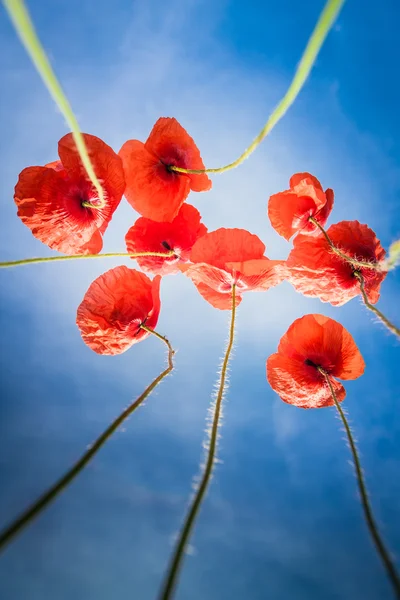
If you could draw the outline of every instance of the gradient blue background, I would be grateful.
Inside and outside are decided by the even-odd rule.
[[[177,595],[178,600],[223,599],[370,600],[390,598],[392,594],[363,522],[349,451],[334,409],[303,411],[282,403],[265,381],[265,362],[294,318],[316,311],[338,319],[351,331],[368,364],[364,377],[347,385],[346,407],[358,442],[375,513],[389,547],[400,557],[400,477],[399,344],[356,299],[339,309],[300,296],[286,283],[264,294],[247,294],[238,312],[237,335],[216,472],[194,534]],[[269,2],[229,0],[102,0],[45,0],[28,3],[36,26],[84,131],[100,136],[117,151],[127,138],[145,139],[158,116],[175,116],[196,140],[207,166],[219,166],[236,158],[254,137],[285,90],[322,6],[323,0]],[[176,370],[113,438],[67,491],[0,556],[0,597],[5,600],[151,600],[155,597],[201,461],[207,410],[227,336],[229,313],[212,310],[186,278],[172,275],[162,282],[162,310],[157,330],[168,335],[177,351]],[[236,171],[214,177],[211,193],[190,195],[210,230],[222,226],[246,228],[263,238],[271,258],[285,258],[291,247],[271,229],[265,212],[269,195],[285,189],[293,172],[310,171],[335,192],[336,204],[329,223],[352,218],[371,225],[386,248],[400,233],[400,122],[398,113],[400,45],[397,38],[400,10],[397,0],[349,0],[327,41],[311,77],[295,105],[254,155]],[[165,364],[164,346],[152,338],[117,357],[99,357],[84,345],[75,324],[76,309],[91,281],[119,261],[96,260],[76,263],[41,265],[1,271],[0,527],[17,514],[71,464],[116,415],[136,397]],[[68,131],[17,39],[3,8],[0,13],[1,199],[0,260],[51,254],[17,218],[12,196],[18,174],[25,166],[43,164],[56,159],[57,140]],[[105,236],[105,251],[124,251],[124,235],[137,216],[123,200]],[[399,323],[400,275],[392,272],[382,286],[381,309]]]

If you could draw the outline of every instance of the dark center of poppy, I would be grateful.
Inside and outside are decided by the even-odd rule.
[[[166,250],[171,251],[172,249],[170,245],[166,241],[162,241],[161,244]]]
[[[318,365],[311,360],[312,359],[307,358],[304,362],[307,366],[311,366],[315,368],[317,368],[321,365]]]

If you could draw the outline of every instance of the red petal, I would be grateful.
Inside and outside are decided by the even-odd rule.
[[[314,369],[315,373],[314,377],[305,372],[304,363],[279,353],[270,356],[267,361],[267,378],[272,388],[281,398],[285,402],[301,408],[319,408],[333,405],[334,403],[329,387],[324,377]],[[345,398],[346,392],[342,385],[331,377],[331,382],[339,402]]]
[[[162,117],[158,119],[151,132],[145,144],[146,149],[153,153],[162,160],[163,164],[177,166],[188,169],[203,170],[205,167],[200,155],[200,153],[194,141],[175,118]],[[190,189],[196,192],[207,191],[211,189],[212,183],[206,174],[181,174],[181,176],[188,177],[190,181]]]
[[[188,204],[183,204],[178,214],[171,223],[157,222],[143,217],[139,218],[129,230],[125,238],[128,252],[134,253],[150,251],[164,253],[173,250],[177,253],[169,258],[157,257],[145,257],[136,259],[138,264],[144,271],[164,275],[179,272],[178,263],[184,263],[189,261],[191,249],[196,240],[206,233],[207,229],[201,222],[201,216],[197,209]]]
[[[361,354],[351,335],[341,324],[330,318],[319,314],[309,314],[294,321],[280,341],[278,352],[302,363],[306,372],[315,372],[315,368],[304,364],[304,360],[310,360],[316,365],[320,366],[331,375],[343,379],[356,379],[364,373],[365,364]]]
[[[126,184],[125,195],[128,201],[137,212],[147,218],[160,222],[165,221],[170,222],[176,217],[180,208],[190,192],[190,182],[188,178],[167,170],[166,165],[161,162],[154,153],[149,152],[143,143],[137,140],[129,140],[122,147],[119,154],[122,159],[125,172]]]
[[[287,260],[287,264],[289,271],[289,280],[297,290],[307,296],[315,296],[326,302],[339,306],[361,293],[359,283],[354,274],[353,266],[333,253],[324,237],[319,236],[313,239],[299,234],[294,241],[294,247]],[[330,227],[327,232],[335,246],[340,249],[351,257],[364,261],[380,261],[386,253],[372,230],[365,225],[361,225],[358,221],[344,221]],[[369,268],[359,268],[365,280],[365,289],[371,303],[375,303],[379,298],[379,288],[386,274]]]
[[[207,233],[194,244],[191,254],[191,261],[195,263],[207,263],[224,270],[227,262],[240,262],[255,259],[262,258],[265,250],[265,246],[259,238],[245,230],[241,229],[230,229],[220,228],[220,229]]]
[[[317,208],[315,202],[311,197],[299,196],[291,192],[281,192],[270,197],[268,205],[268,214],[272,227],[283,237],[288,241],[296,232],[301,230],[308,225],[308,218],[315,215]],[[311,224],[314,230],[316,226]]]
[[[103,222],[109,222],[113,214],[120,202],[125,189],[125,180],[121,158],[114,151],[114,150],[98,137],[88,134],[82,134],[94,170],[97,177],[102,185],[106,201],[106,207],[97,211],[101,213]],[[85,169],[82,163],[73,138],[72,134],[70,133],[60,139],[58,146],[58,150],[61,161],[70,179],[77,182],[83,179],[88,185],[90,189],[90,196],[87,200],[95,205],[98,196],[97,192],[89,180]]]
[[[282,282],[287,277],[286,261],[278,260],[271,260],[266,257],[258,259],[249,260],[242,262],[229,262],[225,265],[232,273],[237,274],[238,280],[237,284],[239,289],[242,285],[244,289],[251,291],[264,291]]]
[[[297,196],[307,196],[313,199],[318,209],[322,208],[326,202],[326,198],[321,185],[317,178],[308,173],[299,173],[292,176],[290,180],[290,188]]]
[[[121,265],[108,271],[96,279],[90,286],[77,310],[77,324],[80,330],[83,340],[91,349],[100,354],[116,355],[125,351],[134,344],[148,337],[149,333],[139,327],[144,324],[153,329],[157,322],[160,308],[159,291],[161,277],[155,277],[152,281],[144,274]]]
[[[200,283],[195,284],[201,296],[215,308],[222,310],[232,310],[232,292],[223,293],[219,292],[203,283]],[[237,292],[235,295],[235,305],[236,307],[241,303],[242,299],[241,295]]]
[[[67,254],[96,253],[101,250],[102,244],[97,235],[97,221],[91,210],[78,207],[71,212],[65,200],[69,193],[71,188],[70,184],[64,178],[62,173],[46,167],[28,167],[21,172],[16,186],[14,199],[18,209],[18,215],[24,224],[28,226],[35,237],[53,249]]]

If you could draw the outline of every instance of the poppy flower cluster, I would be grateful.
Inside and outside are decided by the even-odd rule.
[[[360,279],[362,279],[369,302],[373,305],[378,301],[380,286],[387,273],[380,268],[386,253],[375,234],[369,227],[356,221],[343,221],[333,225],[325,232],[324,227],[333,207],[333,192],[330,188],[324,192],[319,181],[309,173],[300,173],[292,176],[290,180],[290,189],[271,196],[268,205],[268,212],[271,224],[277,232],[288,240],[296,233],[292,248],[286,262],[288,279],[297,291],[306,296],[318,298],[339,307],[361,293]]]
[[[44,166],[28,167],[20,173],[14,196],[19,216],[36,237],[51,248],[67,254],[99,254],[104,235],[123,194],[140,216],[125,234],[127,255],[136,260],[141,271],[122,266],[111,269],[92,281],[77,311],[77,324],[84,342],[94,353],[117,356],[152,334],[164,340],[169,349],[169,367],[144,391],[143,399],[172,368],[172,348],[167,339],[155,332],[160,312],[160,285],[162,277],[180,273],[190,278],[201,296],[214,308],[232,311],[230,337],[223,363],[212,427],[216,440],[229,356],[233,345],[235,310],[247,291],[264,292],[287,279],[299,293],[339,306],[361,293],[367,306],[377,302],[385,273],[380,267],[386,254],[375,234],[368,226],[355,221],[343,221],[324,229],[334,204],[333,189],[325,189],[311,173],[297,173],[290,178],[289,189],[270,196],[268,214],[273,228],[288,241],[294,236],[293,247],[286,260],[272,260],[265,255],[266,247],[259,237],[244,229],[224,227],[209,232],[197,208],[185,202],[190,192],[208,191],[212,186],[207,174],[176,171],[175,167],[192,171],[204,171],[204,165],[195,142],[174,118],[159,118],[145,143],[133,139],[124,143],[118,154],[96,136],[83,134],[95,174],[103,187],[102,203],[88,178],[71,134],[64,136],[58,144],[59,160]],[[365,362],[351,335],[340,323],[320,314],[309,314],[295,320],[281,339],[277,351],[266,360],[267,380],[284,402],[306,409],[336,405],[350,435],[339,404],[347,394],[340,380],[353,380],[364,374]],[[212,471],[205,469],[193,506],[198,511]],[[207,464],[214,465],[215,443],[210,443]],[[177,544],[178,562],[182,561],[184,541]],[[353,441],[349,438],[356,464],[358,460]],[[177,574],[171,569],[167,587]],[[194,521],[189,511],[187,523]]]

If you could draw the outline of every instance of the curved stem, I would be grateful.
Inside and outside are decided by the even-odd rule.
[[[6,268],[8,267],[23,266],[28,264],[61,261],[65,261],[79,259],[109,258],[122,257],[128,257],[132,258],[143,257],[169,257],[175,254],[173,250],[164,253],[162,252],[149,252],[127,253],[113,253],[91,254],[83,254],[55,256],[23,259],[11,261],[0,262],[0,268]]]
[[[313,217],[309,217],[308,220],[316,226],[317,226],[324,236],[332,251],[334,253],[342,259],[356,267],[361,268],[367,268],[378,271],[381,271],[382,269],[379,263],[373,263],[365,261],[360,261],[349,256],[336,247],[331,239],[328,234],[319,222]]]
[[[40,75],[44,83],[64,117],[71,130],[80,158],[90,180],[97,192],[99,202],[95,205],[88,202],[84,203],[85,206],[95,209],[103,208],[106,204],[106,200],[104,194],[102,186],[96,175],[88,153],[84,139],[73,111],[52,68],[45,52],[36,33],[32,22],[23,0],[3,0],[6,9],[21,41]]]
[[[397,598],[400,598],[400,579],[398,574],[378,530],[371,508],[358,454],[356,446],[347,420],[338,400],[329,376],[325,370],[318,366],[318,369],[324,376],[327,382],[337,410],[344,426],[355,466],[356,476],[364,515],[369,531],[379,555],[383,563]]]
[[[167,345],[168,351],[168,366],[161,374],[157,376],[138,398],[119,415],[96,440],[74,465],[52,486],[43,494],[13,522],[0,532],[0,552],[17,534],[43,511],[75,478],[97,453],[106,442],[122,423],[128,417],[139,407],[156,387],[174,368],[173,361],[174,350],[172,348],[168,339],[148,327],[142,326],[142,328],[151,333],[160,339]]]
[[[375,314],[378,318],[387,328],[390,331],[396,336],[400,337],[400,329],[390,322],[384,314],[377,308],[369,302],[365,289],[365,284],[364,279],[361,273],[355,270],[354,275],[358,280],[360,284],[360,288],[364,304],[371,311]]]
[[[249,146],[238,159],[222,167],[216,168],[209,168],[200,170],[196,169],[187,169],[175,166],[169,166],[170,170],[182,173],[194,174],[211,173],[222,173],[232,169],[238,166],[247,159],[284,115],[294,102],[305,83],[317,58],[319,52],[331,28],[344,4],[345,0],[328,0],[321,14],[305,49],[292,81],[286,93],[269,118],[262,130]]]
[[[163,585],[162,590],[159,596],[159,600],[168,600],[172,598],[177,581],[187,545],[196,519],[200,510],[203,501],[210,481],[216,456],[218,433],[222,408],[222,403],[224,395],[227,370],[234,339],[235,315],[236,311],[235,284],[232,287],[232,308],[230,330],[228,343],[222,365],[217,395],[213,408],[212,425],[210,433],[206,462],[199,486],[196,492],[191,505],[187,514],[176,545]]]

